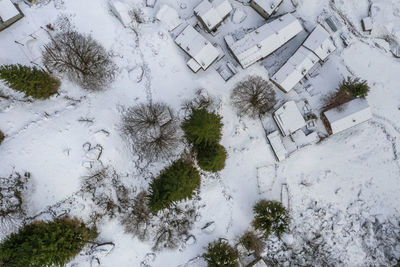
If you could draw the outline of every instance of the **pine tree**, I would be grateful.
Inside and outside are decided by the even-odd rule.
[[[25,66],[19,64],[15,65],[6,65],[0,66],[0,79],[5,81],[6,85],[15,90],[21,92],[25,94],[25,96],[30,96],[37,99],[45,99],[56,93],[60,85],[60,81],[50,75],[46,72],[35,67]]]
[[[192,197],[194,190],[200,186],[200,176],[198,171],[193,167],[191,163],[183,160],[176,161],[170,166],[163,170],[159,176],[150,183],[149,205],[152,211],[155,212],[168,207],[174,202]]]
[[[289,229],[289,225],[290,219],[288,211],[285,208],[280,202],[274,201],[261,200],[252,208],[255,215],[253,222],[253,226],[258,230],[262,231],[267,238],[270,234],[274,234],[280,238],[281,235]]]
[[[2,131],[0,131],[0,145],[2,143],[5,137]]]
[[[10,235],[0,244],[0,266],[16,267],[27,266],[63,266],[77,254],[78,254],[85,244],[97,236],[96,230],[87,228],[83,223],[76,219],[72,219],[65,217],[51,222],[37,221],[30,224],[26,225],[17,232]]]
[[[207,264],[208,267],[237,267],[238,265],[237,258],[238,260],[238,252],[233,248],[226,242],[220,240],[212,243],[208,244],[207,253],[203,254],[204,259],[206,260]]]
[[[184,130],[186,139],[191,143],[195,145],[212,145],[217,144],[220,140],[222,135],[221,130],[223,125],[221,121],[221,117],[214,113],[210,113],[205,109],[193,109],[191,115],[184,121],[182,125],[182,129]]]
[[[216,145],[206,146],[202,146],[198,147],[197,152],[197,159],[199,166],[202,170],[213,172],[217,172],[221,170],[225,167],[225,162],[227,154],[225,149],[222,145],[218,144],[214,144]]]

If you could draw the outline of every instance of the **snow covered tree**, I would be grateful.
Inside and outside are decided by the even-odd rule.
[[[233,248],[225,241],[219,240],[208,244],[207,251],[203,256],[207,263],[207,267],[235,267],[239,266],[238,263],[238,252]]]
[[[171,108],[164,103],[153,103],[149,104],[140,104],[134,107],[127,109],[122,118],[122,131],[130,138],[133,143],[134,148],[145,160],[152,161],[167,158],[171,156],[178,145],[180,140],[179,135],[179,127],[177,121]]]
[[[249,76],[248,78],[238,83],[234,88],[231,95],[231,100],[236,109],[239,116],[247,115],[252,118],[256,118],[265,114],[271,110],[276,105],[275,93],[271,84],[267,81],[258,76]]]
[[[25,66],[18,64],[14,65],[4,65],[0,66],[0,79],[5,81],[6,85],[15,90],[23,93],[28,96],[39,99],[45,99],[56,93],[60,85],[60,81],[52,76],[48,73],[36,67]]]
[[[176,160],[173,164],[162,171],[160,175],[151,182],[150,186],[149,201],[149,205],[152,211],[155,212],[168,207],[177,201],[185,199],[191,198],[194,192],[200,185],[200,173],[193,167],[191,162],[180,160]]]
[[[217,144],[220,140],[222,135],[221,130],[223,125],[221,121],[221,117],[214,113],[210,113],[205,109],[193,109],[189,117],[184,121],[182,125],[182,129],[184,130],[186,139],[192,144],[196,146],[199,145],[212,145]]]
[[[255,215],[253,222],[253,226],[258,230],[262,231],[267,238],[270,234],[274,234],[280,238],[281,235],[288,230],[289,226],[290,219],[288,211],[285,208],[280,202],[263,200],[261,200],[252,208]]]
[[[346,92],[354,97],[358,97],[365,98],[368,94],[370,89],[366,81],[359,78],[346,77],[348,79],[344,79],[341,83],[339,87],[338,91],[342,91]]]
[[[43,59],[43,63],[49,70],[61,73],[65,73],[69,79],[76,82],[85,89],[92,90],[101,90],[113,81],[116,69],[116,65],[112,61],[111,57],[104,47],[102,46],[89,35],[83,35],[71,29],[55,34],[50,43],[44,46]]]
[[[199,146],[197,149],[197,161],[199,165],[199,167],[203,170],[213,172],[217,172],[221,170],[225,167],[225,162],[227,154],[225,149],[222,145],[218,144],[213,144],[215,145],[203,146]]]
[[[38,221],[26,225],[17,232],[10,235],[0,244],[0,266],[16,267],[27,266],[63,266],[77,254],[78,254],[87,242],[93,239],[97,236],[96,230],[86,227],[83,223],[76,219],[72,219],[65,217],[50,222]]]

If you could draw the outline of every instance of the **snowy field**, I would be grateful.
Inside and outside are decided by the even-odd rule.
[[[64,78],[58,95],[46,100],[27,101],[23,96],[0,83],[0,97],[0,127],[6,137],[0,148],[0,177],[7,177],[14,171],[32,173],[28,217],[46,218],[49,209],[59,214],[65,212],[86,220],[90,217],[92,207],[81,193],[82,178],[91,173],[90,164],[108,166],[121,175],[124,184],[138,192],[147,188],[151,178],[172,161],[159,162],[141,169],[128,143],[121,134],[121,114],[125,108],[150,100],[167,102],[183,118],[181,106],[185,100],[193,98],[198,89],[203,88],[212,96],[221,101],[217,112],[224,118],[222,144],[228,151],[226,167],[216,174],[202,173],[202,182],[198,198],[192,201],[199,213],[190,232],[192,242],[183,242],[175,249],[152,250],[153,240],[142,241],[125,232],[117,217],[105,217],[96,224],[100,234],[98,240],[116,244],[110,253],[100,258],[100,266],[207,266],[200,257],[208,243],[220,238],[227,238],[233,246],[251,225],[253,205],[260,199],[280,200],[288,206],[292,217],[291,232],[281,240],[269,239],[264,257],[277,265],[340,266],[392,266],[400,256],[400,158],[400,58],[395,57],[393,51],[400,46],[400,1],[393,0],[285,0],[275,16],[293,11],[306,30],[311,31],[324,13],[337,16],[343,24],[342,30],[351,38],[349,46],[345,47],[339,35],[333,35],[337,49],[325,64],[313,73],[309,79],[287,94],[276,89],[280,103],[289,100],[307,100],[316,112],[321,108],[323,99],[337,87],[344,77],[354,75],[366,80],[372,89],[367,98],[373,112],[373,120],[324,139],[320,142],[303,148],[284,161],[278,163],[265,137],[265,129],[274,130],[271,117],[262,122],[237,115],[230,101],[230,93],[235,84],[251,73],[268,78],[269,71],[276,70],[301,43],[307,35],[300,35],[269,57],[244,70],[238,67],[239,72],[227,82],[220,77],[215,66],[195,74],[186,66],[187,56],[174,42],[165,26],[153,17],[164,3],[176,8],[182,18],[195,21],[192,10],[201,1],[158,0],[154,8],[146,7],[142,0],[124,0],[133,9],[142,10],[143,22],[126,29],[110,11],[107,0],[49,0],[32,7],[19,3],[25,18],[0,33],[0,64],[29,64],[32,60],[16,41],[22,40],[63,15],[69,18],[79,32],[90,34],[112,53],[118,72],[116,80],[102,92],[87,92]],[[202,32],[204,36],[221,46],[230,61],[234,61],[222,39],[227,33],[238,32],[262,25],[265,21],[244,1],[231,1],[234,11],[221,26],[215,36]],[[69,266],[95,266],[85,249]],[[363,32],[360,21],[370,14],[376,25],[370,34]],[[97,161],[98,154],[92,148],[99,144],[103,149]],[[314,86],[312,95],[304,90],[305,84]],[[37,39],[34,47],[47,43],[48,39]],[[0,233],[0,239],[11,231],[11,227]],[[318,132],[325,134],[322,124],[318,122]]]

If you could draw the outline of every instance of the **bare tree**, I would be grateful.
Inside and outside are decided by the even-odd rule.
[[[248,78],[238,83],[233,90],[231,95],[231,99],[233,104],[236,108],[239,116],[247,115],[252,118],[256,118],[265,114],[271,110],[274,106],[276,104],[275,93],[271,84],[267,81],[258,76],[249,76]]]
[[[134,148],[145,160],[152,161],[171,156],[179,141],[178,130],[178,123],[171,108],[167,105],[163,103],[151,103],[149,104],[140,104],[137,106],[129,108],[125,113],[122,120],[122,131],[134,142]]]
[[[85,89],[92,90],[99,90],[104,88],[108,84],[113,81],[116,69],[116,65],[112,62],[111,57],[103,47],[89,35],[84,35],[67,27],[68,30],[59,33],[54,36],[49,44],[44,46],[43,57],[43,63],[49,70],[61,73],[66,73],[69,79],[76,82]]]

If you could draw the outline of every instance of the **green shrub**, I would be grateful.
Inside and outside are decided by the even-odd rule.
[[[17,65],[6,65],[0,66],[0,79],[4,80],[7,85],[11,88],[17,91],[25,94],[25,96],[31,96],[38,99],[45,99],[56,93],[60,85],[60,81],[57,79],[51,76],[46,72],[35,67],[24,66],[19,64]]]
[[[276,235],[280,238],[281,235],[288,230],[290,220],[289,215],[287,211],[283,205],[279,202],[273,201],[261,200],[253,207],[253,211],[255,215],[253,222],[253,226],[258,230],[262,231],[267,238],[272,233]]]
[[[197,149],[197,160],[199,165],[202,170],[213,172],[217,172],[221,170],[225,167],[225,162],[227,154],[225,149],[222,145],[218,144],[207,146],[202,146]]]
[[[88,241],[94,239],[97,235],[96,230],[87,228],[83,223],[76,219],[72,219],[65,217],[51,222],[38,221],[27,225],[22,228],[16,233],[10,234],[0,245],[0,266],[15,267],[28,266],[63,266],[71,260],[84,246]]]
[[[0,145],[2,143],[5,137],[3,133],[3,132],[0,131]]]
[[[194,190],[200,187],[200,176],[198,171],[194,168],[190,162],[182,160],[176,161],[170,166],[163,170],[159,176],[151,182],[150,187],[149,202],[149,206],[153,212],[155,212],[168,207],[174,202],[192,197]]]
[[[339,87],[338,91],[342,91],[346,92],[350,94],[354,97],[360,97],[365,98],[368,94],[370,89],[366,81],[359,78],[346,77],[348,78],[344,80],[343,80]]]
[[[219,241],[215,241],[215,242],[208,244],[207,253],[203,254],[203,258],[206,260],[207,264],[208,267],[237,267],[238,265],[238,252],[233,248],[226,242]]]
[[[205,109],[193,109],[191,115],[184,121],[182,125],[182,129],[184,130],[186,139],[191,143],[195,145],[211,145],[215,144],[219,142],[222,136],[221,131],[223,125],[221,121],[221,117],[214,113],[210,113]]]

